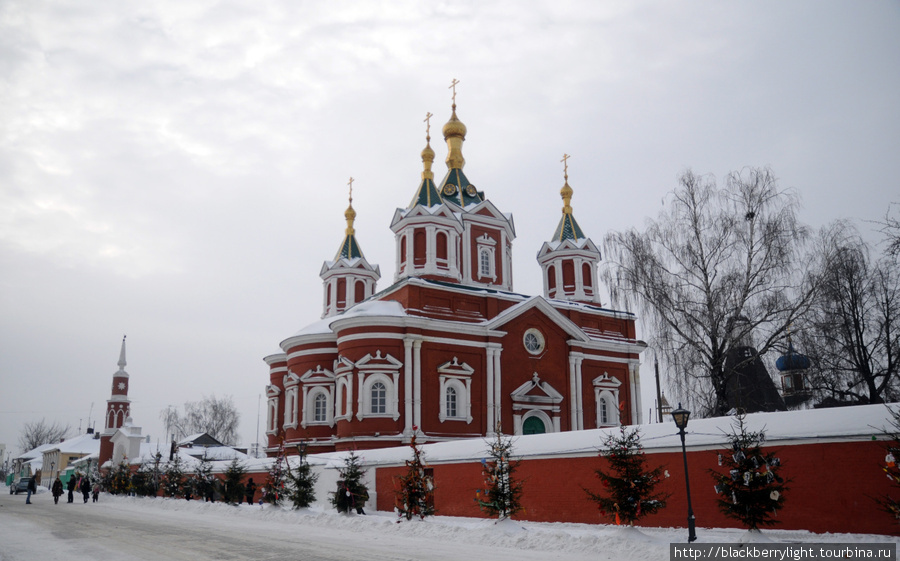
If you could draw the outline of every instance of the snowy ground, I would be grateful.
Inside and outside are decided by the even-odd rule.
[[[24,505],[25,495],[9,496],[7,488],[0,485],[0,561],[59,560],[111,561],[181,559],[349,560],[353,559],[412,560],[492,559],[497,560],[629,560],[668,559],[670,542],[685,542],[686,529],[627,529],[603,525],[533,523],[508,521],[499,525],[487,520],[436,516],[423,521],[397,523],[395,515],[381,512],[347,516],[322,510],[294,511],[288,509],[245,505],[239,507],[179,500],[115,497],[103,494],[98,504],[82,504],[78,495],[75,504],[55,504],[45,489],[33,498],[34,505]],[[777,542],[859,542],[898,543],[898,538],[860,534],[813,534],[808,532],[771,530],[764,533],[764,538]],[[699,542],[738,542],[747,539],[744,531],[698,528]]]

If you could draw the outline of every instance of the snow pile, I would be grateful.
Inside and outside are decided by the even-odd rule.
[[[101,503],[140,516],[149,509],[206,518],[218,527],[233,528],[236,533],[242,532],[242,525],[263,521],[274,526],[285,526],[285,531],[296,525],[341,533],[342,538],[364,545],[368,540],[380,540],[401,545],[405,539],[447,544],[458,544],[582,555],[599,554],[601,559],[663,559],[669,554],[669,543],[686,542],[687,530],[679,528],[637,528],[566,523],[541,523],[506,520],[498,523],[493,520],[437,516],[426,519],[400,522],[394,513],[368,511],[368,515],[342,515],[333,510],[311,509],[291,510],[286,507],[247,505],[234,506],[221,503],[205,503],[180,499],[115,497],[103,495]],[[849,534],[815,534],[804,531],[769,530],[752,538],[792,543],[815,542],[848,543],[898,541],[881,535]],[[745,530],[698,528],[699,542],[741,543],[750,539]]]

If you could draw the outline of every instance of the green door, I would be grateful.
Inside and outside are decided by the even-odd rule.
[[[536,434],[542,434],[546,432],[546,428],[544,422],[538,417],[533,416],[526,419],[523,424],[523,435]]]

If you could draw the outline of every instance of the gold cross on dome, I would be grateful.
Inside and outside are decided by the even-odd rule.
[[[433,115],[432,113],[428,112],[427,111],[425,121],[427,126],[426,134],[429,139],[430,137],[430,119]]]
[[[349,200],[352,205],[352,186],[354,179],[355,178],[350,177],[349,180],[348,184],[349,186]]]
[[[453,91],[452,98],[452,102],[454,106],[455,104],[456,90],[456,86],[459,82],[458,80],[454,78],[451,83],[450,87]]]
[[[567,154],[564,153],[564,155],[561,161],[564,165],[564,175],[566,182],[567,180],[567,161],[571,156]]]

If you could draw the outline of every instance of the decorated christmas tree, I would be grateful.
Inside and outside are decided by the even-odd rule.
[[[888,408],[891,416],[891,426],[883,431],[887,439],[885,445],[886,451],[884,471],[892,486],[900,489],[900,468],[898,464],[900,460],[900,411]],[[894,497],[898,495],[885,494],[876,500],[883,510],[895,519],[900,524],[900,500]]]
[[[294,509],[307,508],[315,502],[315,484],[318,479],[319,475],[312,472],[311,466],[300,454],[299,463],[296,468],[287,470],[287,476],[290,483],[288,490],[288,497],[292,503]]]
[[[749,431],[746,425],[744,413],[737,413],[732,432],[726,435],[729,443],[729,450],[718,454],[718,463],[721,468],[708,470],[715,481],[714,489],[718,496],[717,501],[720,511],[727,516],[738,521],[750,530],[758,531],[761,526],[769,526],[779,523],[776,519],[777,511],[784,506],[786,488],[784,479],[779,474],[782,466],[779,458],[772,451],[764,452],[760,446],[765,443],[765,431]]]
[[[352,450],[345,458],[344,467],[340,470],[337,485],[337,489],[332,496],[332,504],[340,513],[349,513],[353,508],[360,514],[365,514],[363,508],[369,497],[367,486],[362,482],[364,474],[361,468],[360,459]]]
[[[172,498],[182,494],[183,490],[185,476],[183,463],[179,455],[176,454],[173,460],[167,463],[164,475],[163,491],[165,496]]]
[[[647,461],[641,444],[639,430],[621,426],[618,434],[614,433],[607,435],[600,450],[600,456],[605,457],[608,463],[608,470],[596,469],[595,472],[602,484],[603,490],[600,494],[585,489],[592,500],[597,503],[602,515],[614,520],[617,525],[621,524],[632,525],[644,516],[655,513],[666,506],[666,500],[669,495],[658,491],[657,487],[667,473],[662,465],[652,469],[647,468]]]
[[[116,495],[129,493],[131,489],[131,470],[127,458],[123,458],[116,467],[108,472],[108,482],[106,487],[110,493]]]
[[[223,484],[224,490],[224,495],[223,500],[230,504],[239,504],[243,501],[245,487],[243,482],[243,478],[246,473],[246,469],[242,462],[238,458],[234,458],[225,471]]]
[[[421,450],[416,439],[415,431],[411,437],[410,445],[413,455],[412,459],[406,461],[407,473],[398,478],[399,486],[395,498],[395,505],[400,517],[404,517],[410,521],[415,515],[422,519],[434,513],[433,486],[433,480],[431,476],[426,474],[426,467],[424,463]],[[413,427],[414,431],[418,429]]]
[[[502,520],[510,517],[522,509],[520,502],[523,486],[523,482],[516,479],[515,472],[518,466],[518,461],[512,458],[513,443],[512,438],[504,437],[498,425],[494,441],[490,442],[488,452],[491,459],[482,459],[483,473],[485,487],[476,492],[476,501],[484,512],[491,516]]]
[[[267,478],[262,490],[264,501],[274,506],[278,506],[282,503],[285,493],[285,479],[286,481],[283,439],[279,446],[276,457],[268,473]]]

